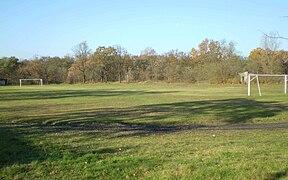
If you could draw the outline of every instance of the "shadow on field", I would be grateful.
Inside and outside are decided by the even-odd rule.
[[[203,130],[208,129],[220,129],[224,130],[243,129],[255,129],[288,128],[288,123],[252,124],[244,124],[255,118],[267,118],[275,116],[280,113],[288,110],[288,106],[275,102],[259,102],[249,99],[239,98],[237,99],[214,100],[183,102],[160,104],[145,105],[128,108],[115,108],[111,109],[107,108],[97,108],[85,109],[61,112],[57,114],[34,116],[18,117],[23,126],[35,126],[41,129],[43,133],[48,132],[57,132],[73,130],[86,131],[90,131],[97,130],[99,135],[107,131],[109,135],[118,134],[120,136],[149,135],[149,134],[165,132],[165,133],[186,130],[199,129]],[[204,126],[199,118],[204,118]],[[210,127],[209,124],[217,124]],[[218,124],[226,124],[224,125],[216,125]],[[118,133],[124,133],[121,135]]]
[[[264,179],[266,180],[272,180],[279,179],[283,178],[288,177],[288,168],[287,168],[283,170],[272,174],[268,175],[269,176]]]
[[[15,117],[11,116],[12,119],[17,119],[17,123],[12,123],[7,121],[0,124],[0,138],[1,142],[0,155],[0,168],[17,163],[28,163],[34,160],[46,160],[51,152],[58,158],[66,157],[71,158],[77,158],[82,156],[75,148],[71,147],[63,150],[67,154],[62,154],[61,150],[57,149],[62,147],[51,147],[51,150],[43,149],[33,146],[32,143],[25,140],[25,136],[30,135],[45,138],[45,135],[51,133],[64,133],[68,131],[75,131],[84,134],[89,134],[88,138],[100,137],[109,138],[126,137],[145,136],[160,133],[170,133],[191,130],[242,130],[265,129],[273,129],[288,128],[288,122],[279,123],[261,124],[248,124],[253,118],[267,118],[275,116],[288,110],[288,106],[277,102],[260,102],[249,99],[239,98],[235,99],[213,100],[183,102],[156,104],[145,105],[126,108],[87,108],[78,110],[67,108],[61,109],[58,113],[50,114],[40,114],[35,116],[23,115],[20,117]],[[98,154],[117,153],[117,149],[108,149],[101,149],[86,153]],[[271,175],[271,177],[282,177],[287,176],[287,170],[282,171]],[[205,124],[204,126],[198,118],[204,118]],[[8,108],[4,110],[13,112],[16,110]],[[29,106],[25,106],[29,112]],[[33,105],[33,109],[38,108]],[[71,136],[76,135],[72,132]],[[213,119],[213,123],[209,122]],[[42,107],[37,107],[41,110]]]
[[[44,158],[41,155],[40,150],[34,146],[29,142],[25,140],[23,136],[18,131],[17,133],[12,129],[0,126],[0,142],[1,146],[0,151],[0,169],[6,165],[10,165],[16,163],[18,164],[32,162],[30,161],[36,160],[40,160]]]
[[[51,142],[44,147],[34,145],[27,140],[27,136],[29,136],[32,134],[38,136],[43,132],[39,131],[46,131],[42,133],[56,132],[46,126],[47,129],[32,125],[28,126],[21,126],[10,124],[5,124],[3,127],[3,122],[0,126],[0,170],[5,167],[17,164],[28,164],[34,161],[42,162],[49,158],[62,160],[68,160],[77,159],[87,161],[93,160],[94,161],[102,159],[108,155],[125,151],[136,147],[125,146],[113,148],[109,147],[99,147],[95,144],[96,149],[92,147],[92,150],[88,149],[87,150],[87,146],[83,147],[73,144],[70,146],[59,146],[51,145]],[[0,173],[0,179],[6,176]],[[62,136],[63,140],[65,141],[65,138],[70,138],[66,136]],[[54,130],[58,131],[61,129],[56,129]],[[92,146],[92,144],[89,145]]]
[[[93,96],[104,97],[119,96],[132,95],[151,94],[172,93],[174,92],[172,91],[167,92],[151,91],[121,91],[110,89],[106,89],[108,90],[57,90],[53,91],[51,90],[47,91],[43,90],[38,90],[26,92],[27,91],[17,91],[17,93],[13,92],[1,92],[1,97],[0,101],[4,101],[23,100],[35,100],[56,99],[66,98],[77,97],[86,97]]]

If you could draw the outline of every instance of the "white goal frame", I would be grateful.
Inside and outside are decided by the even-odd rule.
[[[259,77],[284,77],[284,93],[286,96],[287,92],[287,87],[288,75],[286,74],[248,74],[247,84],[248,88],[248,96],[251,96],[251,82],[255,79],[257,80],[257,84],[258,88],[259,96],[262,96],[261,90],[260,88]]]
[[[43,86],[43,80],[41,79],[19,79],[20,87],[22,86],[22,81],[39,81],[39,86]]]

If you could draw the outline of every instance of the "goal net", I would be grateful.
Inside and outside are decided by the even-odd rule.
[[[33,84],[36,84],[40,86],[43,86],[43,80],[41,79],[19,79],[20,85],[20,87],[24,85],[25,84],[26,85],[31,84],[29,85]]]
[[[278,74],[247,74],[247,80],[248,92],[248,96],[251,96],[251,82],[254,80],[258,81],[257,82],[257,84],[259,96],[262,96],[261,90],[260,86],[259,77],[282,77],[284,80],[284,93],[286,96],[287,92],[287,87],[288,75],[286,74],[280,74],[282,75]]]

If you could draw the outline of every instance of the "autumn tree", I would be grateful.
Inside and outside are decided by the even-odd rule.
[[[0,59],[0,78],[4,78],[9,80],[7,81],[13,83],[16,81],[17,81],[17,71],[19,64],[19,59],[18,59],[15,57],[4,57]]]
[[[170,82],[179,82],[184,81],[183,78],[184,68],[187,68],[187,64],[184,62],[189,59],[188,58],[185,53],[180,51],[176,49],[177,50],[171,50],[163,56],[165,56],[165,62],[164,73],[167,81]]]
[[[118,80],[120,84],[121,82],[125,72],[124,66],[125,58],[127,58],[128,52],[127,54],[127,50],[119,45],[117,45],[112,48],[114,48],[116,52],[115,57],[115,63],[117,68]]]
[[[50,57],[48,58],[46,63],[48,76],[48,82],[51,83],[61,83],[65,82],[66,78],[67,78],[68,70],[72,65],[74,63],[73,58],[69,57],[70,56],[66,56],[62,58],[58,57]]]
[[[256,48],[250,52],[247,62],[247,70],[250,72],[254,73],[273,74],[280,74],[285,73],[285,71],[287,60],[287,56],[285,52],[286,51],[273,51],[269,49]]]
[[[124,55],[123,64],[124,76],[127,83],[128,81],[128,83],[133,79],[132,75],[133,65],[133,61],[131,55],[129,55],[128,53]]]
[[[98,73],[100,77],[101,82],[115,81],[116,77],[116,73],[117,75],[120,73],[117,73],[117,66],[115,62],[117,61],[115,61],[117,54],[117,52],[115,48],[110,46],[108,47],[103,46],[99,46],[96,50],[93,55],[93,61],[96,62],[98,71]]]
[[[43,61],[44,61],[45,57],[44,59],[42,56],[41,61],[39,57],[35,57],[35,58],[31,60],[27,60],[21,61],[20,66],[18,72],[20,77],[23,78],[27,79],[30,78],[39,78],[44,79],[45,82],[47,79],[45,72],[46,72],[46,68]],[[46,77],[43,77],[44,76]]]
[[[234,43],[232,42],[227,43],[225,40],[217,41],[205,39],[198,45],[198,50],[193,48],[190,53],[190,57],[193,62],[193,69],[195,72],[195,79],[198,81],[208,80],[213,83],[221,83],[234,82],[237,77],[238,73],[242,71],[243,67],[243,62],[241,57],[237,55]]]
[[[75,61],[75,66],[74,64],[73,69],[76,69],[81,72],[82,76],[82,82],[85,83],[86,81],[87,66],[87,62],[91,53],[91,50],[90,50],[87,42],[85,41],[84,41],[80,43],[73,48],[74,55]]]
[[[80,43],[73,48],[74,57],[36,57],[31,60],[26,60],[16,63],[16,68],[10,68],[11,72],[6,74],[9,68],[4,68],[3,61],[0,60],[0,76],[4,77],[12,76],[24,78],[42,78],[48,83],[61,83],[65,81],[70,83],[103,82],[120,82],[150,81],[185,82],[195,82],[208,81],[212,83],[229,83],[238,81],[238,73],[247,70],[257,72],[287,72],[287,51],[276,51],[272,42],[264,41],[264,48],[255,49],[250,54],[247,61],[242,60],[245,59],[238,55],[235,46],[233,42],[217,41],[210,39],[204,39],[196,48],[192,48],[190,53],[183,52],[176,49],[163,54],[159,54],[151,47],[145,48],[140,55],[130,55],[124,48],[119,45],[106,47],[100,46],[92,53],[86,41]],[[11,73],[14,69],[18,70],[15,72]]]
[[[148,47],[141,51],[141,54],[139,58],[138,56],[138,60],[142,61],[142,66],[141,70],[142,70],[143,73],[142,73],[145,77],[146,80],[151,80],[155,81],[159,80],[161,75],[160,74],[162,66],[161,65],[161,58],[158,58],[161,56],[157,56],[157,54],[156,50],[151,47]],[[143,66],[145,64],[147,65]],[[145,69],[142,68],[144,68],[145,66]]]

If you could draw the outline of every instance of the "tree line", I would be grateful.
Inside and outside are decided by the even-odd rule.
[[[20,60],[15,57],[4,57],[0,59],[0,79],[7,79],[12,84],[18,84],[19,79],[38,78],[42,78],[45,83],[57,84],[60,83],[72,83],[121,82],[155,81],[176,82],[187,82],[191,83],[198,82],[223,83],[239,83],[239,73],[246,71],[254,73],[273,74],[288,74],[288,51],[281,50],[277,50],[277,43],[271,42],[268,38],[264,39],[262,48],[257,48],[251,51],[248,57],[239,56],[233,42],[219,41],[204,39],[198,46],[198,48],[192,48],[189,53],[182,52],[178,50],[172,50],[163,54],[158,54],[153,48],[149,47],[143,50],[140,55],[130,55],[127,50],[119,45],[115,46],[99,46],[94,52],[90,49],[86,41],[80,43],[73,48],[73,56],[57,57],[38,57],[28,60]]]

